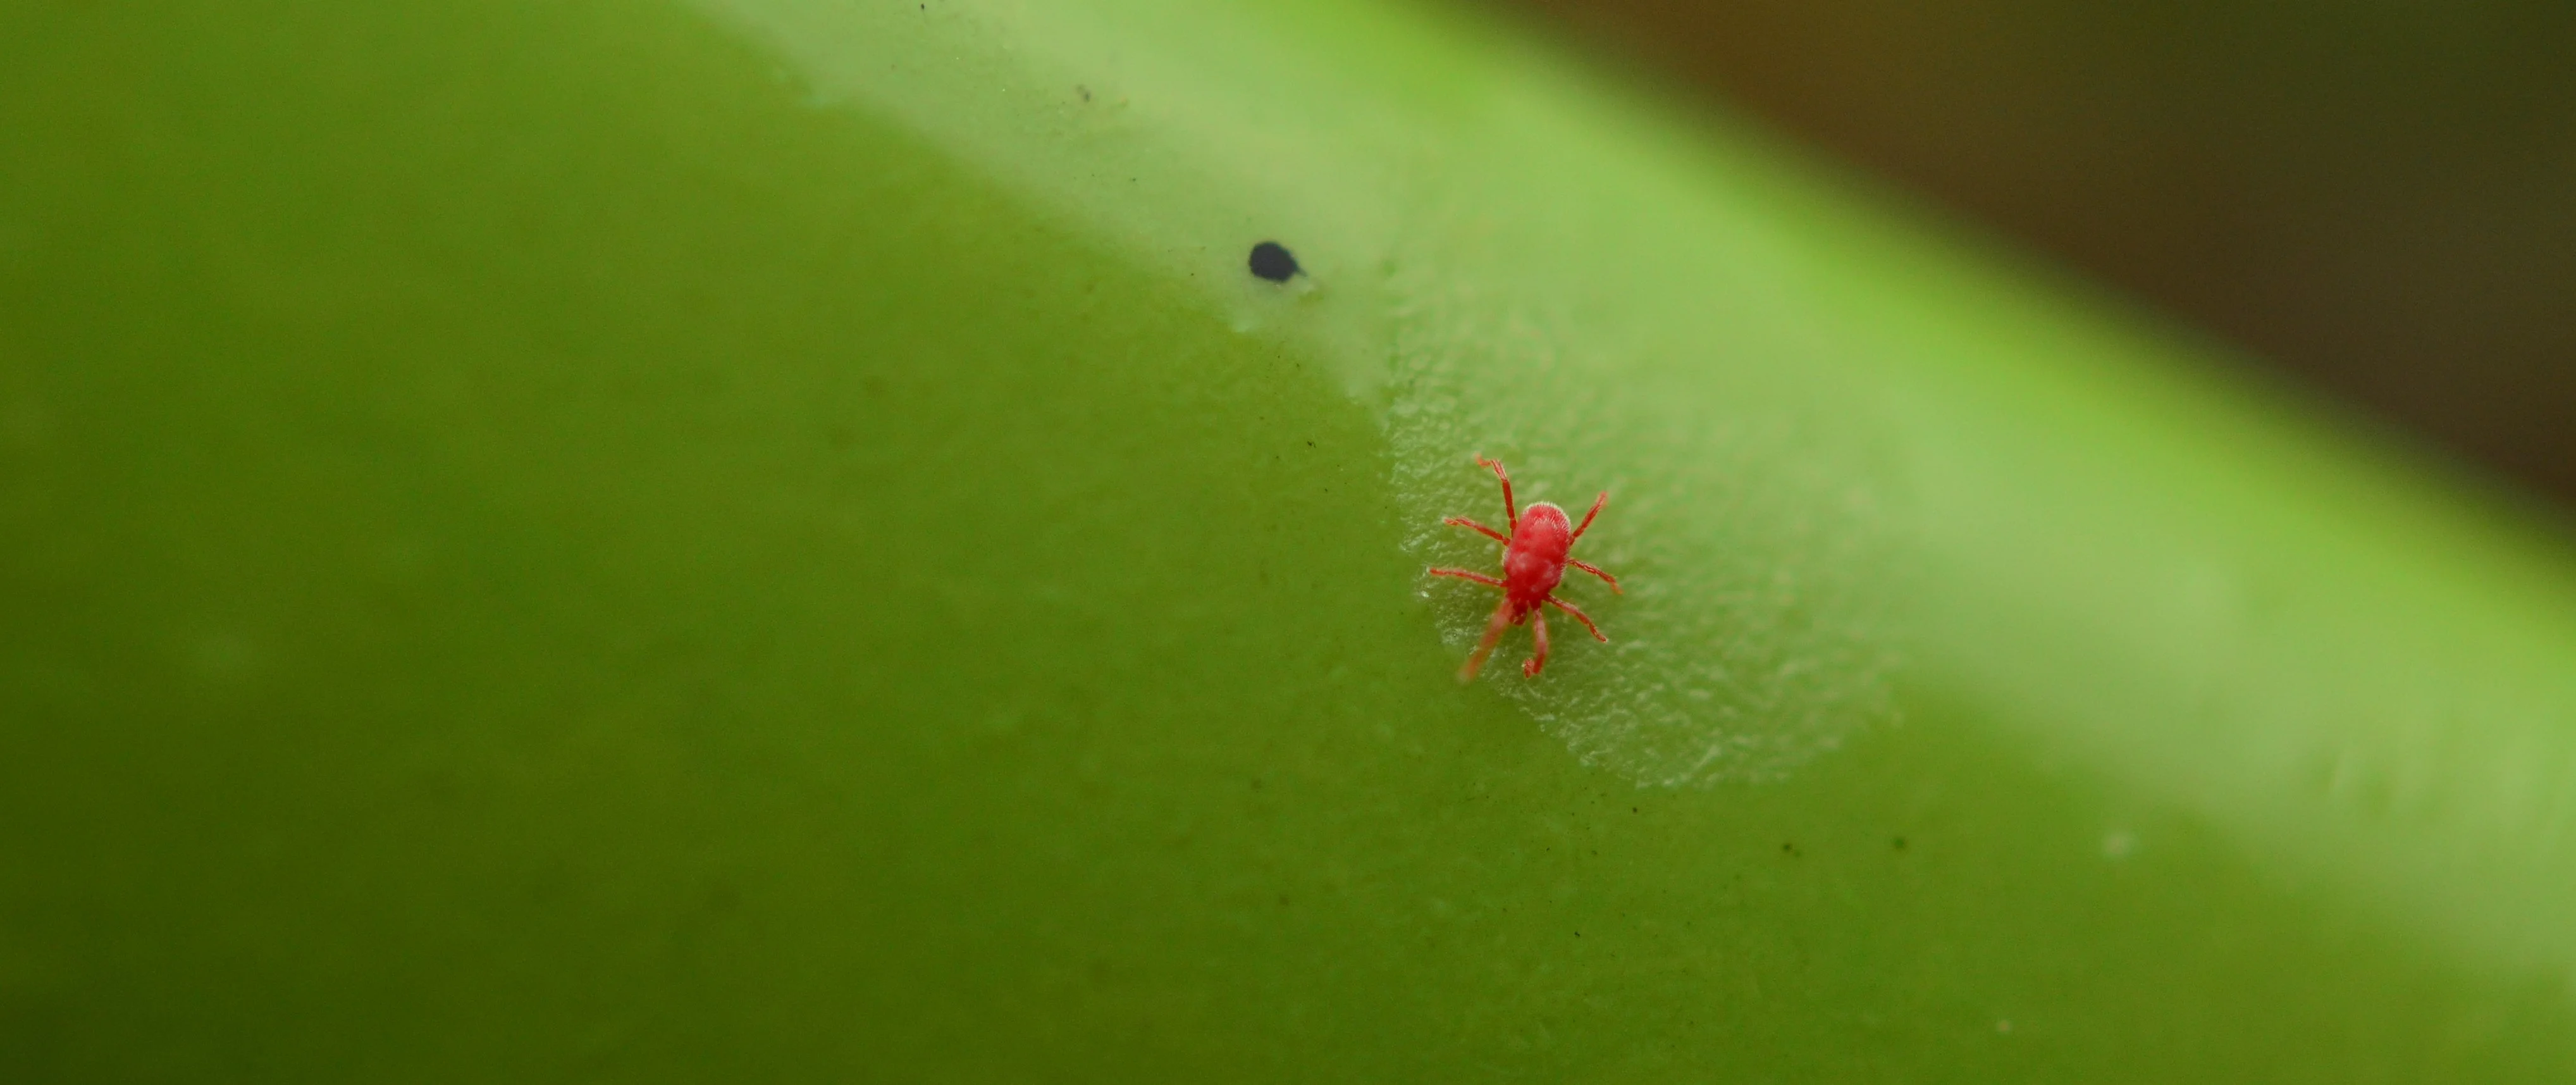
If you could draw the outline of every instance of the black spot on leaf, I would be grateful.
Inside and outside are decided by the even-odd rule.
[[[1248,263],[1251,271],[1257,277],[1273,282],[1285,282],[1300,272],[1300,267],[1292,254],[1285,247],[1274,241],[1265,241],[1255,245],[1251,250]]]

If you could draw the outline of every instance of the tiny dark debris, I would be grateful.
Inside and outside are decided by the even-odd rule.
[[[1905,838],[1896,836],[1893,840],[1893,848],[1897,850],[1904,850],[1907,846],[1907,842]]]
[[[1292,254],[1285,247],[1274,241],[1266,241],[1256,244],[1251,250],[1248,263],[1251,271],[1257,277],[1273,282],[1285,282],[1300,272],[1300,267]]]

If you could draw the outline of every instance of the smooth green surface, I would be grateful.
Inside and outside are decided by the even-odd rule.
[[[1502,38],[1373,8],[737,3],[699,6],[502,4],[42,6],[0,12],[0,1053],[10,1080],[2552,1080],[2576,1067],[2570,576],[2562,553],[2255,395],[2191,373],[2185,353],[1877,215],[1743,136],[1668,123]],[[1449,679],[1486,600],[1419,577],[1425,562],[1491,560],[1431,522],[1493,503],[1467,453],[1510,456],[1534,497],[1617,491],[1586,549],[1633,588],[1571,587],[1617,643],[1566,638],[1542,683]],[[1244,248],[1282,238],[1315,274],[1283,291],[1242,274]]]

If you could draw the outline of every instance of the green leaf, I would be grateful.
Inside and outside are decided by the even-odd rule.
[[[2576,568],[2551,530],[2226,373],[2217,352],[1902,212],[1739,126],[1644,101],[1519,38],[1445,14],[1345,3],[468,3],[28,7],[0,15],[0,1061],[34,1080],[1997,1080],[2544,1080],[2576,1064],[2568,988],[2576,969]],[[1452,679],[1494,598],[1424,567],[1493,564],[1494,545],[1439,520],[1500,515],[1480,451],[1510,463],[1523,500],[1611,501],[1577,549],[1625,585],[1566,584],[1611,642],[1560,621],[1546,672],[1524,680],[1522,631],[1474,684]],[[1303,274],[1273,284],[1246,265],[1259,241],[1291,249]]]

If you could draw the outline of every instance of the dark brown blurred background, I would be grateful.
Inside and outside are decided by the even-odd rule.
[[[2576,506],[2576,1],[2452,0],[1494,0],[1607,50],[1627,53],[1836,156],[1887,176],[2244,346],[2307,384],[2571,506]]]

